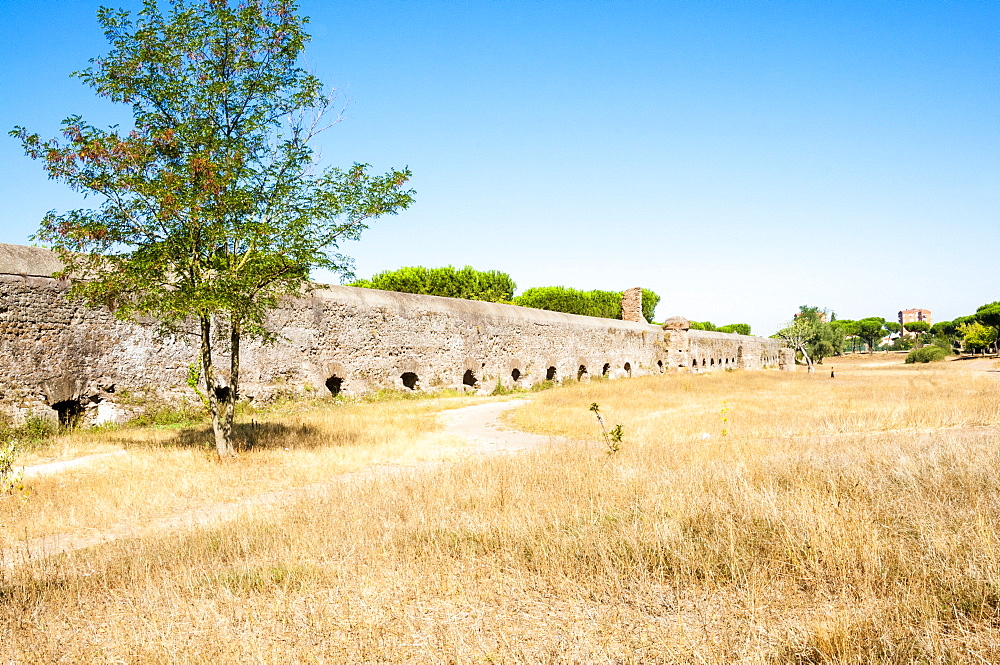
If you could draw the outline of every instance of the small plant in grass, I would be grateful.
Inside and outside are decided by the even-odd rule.
[[[25,420],[24,425],[20,428],[20,434],[31,443],[36,444],[42,442],[55,435],[58,431],[58,426],[54,421],[35,415],[31,415]]]
[[[496,383],[491,395],[496,396],[500,396],[509,395],[515,392],[515,389],[508,388],[503,385],[500,379],[497,379]]]
[[[13,491],[20,481],[20,474],[15,472],[14,467],[18,451],[16,441],[5,435],[0,435],[0,475],[0,495]]]
[[[604,418],[600,411],[599,403],[593,402],[588,410],[594,413],[601,427],[603,436],[607,445],[609,455],[613,455],[619,451],[623,435],[623,429],[621,424],[617,424],[609,432],[606,427]]]
[[[722,401],[722,407],[720,411],[720,417],[722,424],[721,436],[725,437],[729,434],[728,425],[729,419],[728,415],[729,409],[727,401]]]
[[[23,482],[23,477],[21,472],[15,470],[16,460],[22,448],[16,431],[0,423],[0,496],[10,494],[20,494],[23,499],[27,500],[27,492]]]

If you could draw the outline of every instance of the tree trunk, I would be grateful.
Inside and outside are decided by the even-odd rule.
[[[800,350],[807,365],[807,373],[814,373],[814,368],[812,360],[808,354],[804,345],[800,349]]]
[[[236,455],[232,442],[233,406],[232,391],[228,386],[218,385],[215,380],[212,356],[212,324],[211,317],[207,314],[200,317],[202,366],[217,452],[221,459],[232,457]]]

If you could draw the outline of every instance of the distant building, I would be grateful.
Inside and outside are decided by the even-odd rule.
[[[898,317],[899,323],[902,325],[913,322],[924,321],[928,323],[928,325],[932,325],[931,311],[924,309],[908,309],[899,312]]]

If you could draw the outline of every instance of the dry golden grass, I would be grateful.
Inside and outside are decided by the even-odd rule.
[[[224,526],[185,534],[124,541],[0,572],[0,658],[21,662],[107,662],[718,663],[1000,663],[1000,448],[991,427],[999,423],[995,395],[1000,385],[951,364],[917,368],[868,365],[840,364],[837,378],[771,372],[659,377],[575,385],[541,394],[514,417],[534,429],[581,437],[581,442],[507,458],[478,459],[330,487],[326,494],[282,512],[251,514]],[[613,458],[603,453],[588,406],[593,400],[626,429],[623,450]],[[721,401],[729,403],[727,435],[722,437]]]
[[[969,372],[954,362],[907,367],[899,357],[875,354],[873,359],[826,364],[813,373],[721,372],[699,375],[675,375],[624,382],[593,381],[545,395],[529,407],[516,411],[516,423],[520,428],[584,439],[596,437],[594,416],[579,405],[597,402],[608,419],[623,423],[628,437],[649,444],[679,444],[707,434],[717,439],[724,428],[733,436],[745,439],[862,433],[949,427],[970,427],[1000,423],[1000,402],[995,381],[981,372]],[[836,378],[830,378],[830,369],[836,370]]]
[[[452,456],[465,446],[461,440],[442,434],[433,413],[471,403],[469,398],[402,400],[355,404],[286,405],[267,413],[244,418],[235,431],[245,449],[236,460],[220,464],[213,450],[209,426],[106,430],[57,437],[50,445],[29,455],[28,462],[72,458],[80,454],[125,449],[129,454],[103,459],[87,467],[30,479],[27,500],[0,499],[0,550],[48,534],[86,535],[100,533],[123,523],[140,525],[152,519],[223,502],[234,501],[271,490],[293,488],[319,482],[341,473],[381,464],[409,464]]]

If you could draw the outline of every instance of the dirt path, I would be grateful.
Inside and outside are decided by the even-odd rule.
[[[48,475],[72,469],[86,467],[101,461],[129,454],[124,450],[104,453],[98,453],[68,460],[52,462],[24,467],[22,470],[22,476],[26,479],[33,477],[44,475]]]
[[[435,461],[409,465],[381,465],[335,476],[328,481],[291,489],[262,493],[237,501],[215,504],[157,519],[143,525],[123,524],[102,531],[84,535],[54,534],[32,539],[0,552],[0,565],[9,568],[28,562],[103,544],[124,538],[133,538],[214,525],[232,520],[252,509],[273,509],[289,505],[299,500],[321,495],[333,485],[346,482],[359,482],[373,478],[439,466],[448,462]],[[445,422],[445,432],[459,436],[473,444],[471,456],[512,454],[565,440],[506,429],[499,424],[499,415],[528,402],[524,399],[480,404],[435,414]],[[27,467],[24,472],[26,477],[85,466],[123,452],[93,455],[74,460]]]

